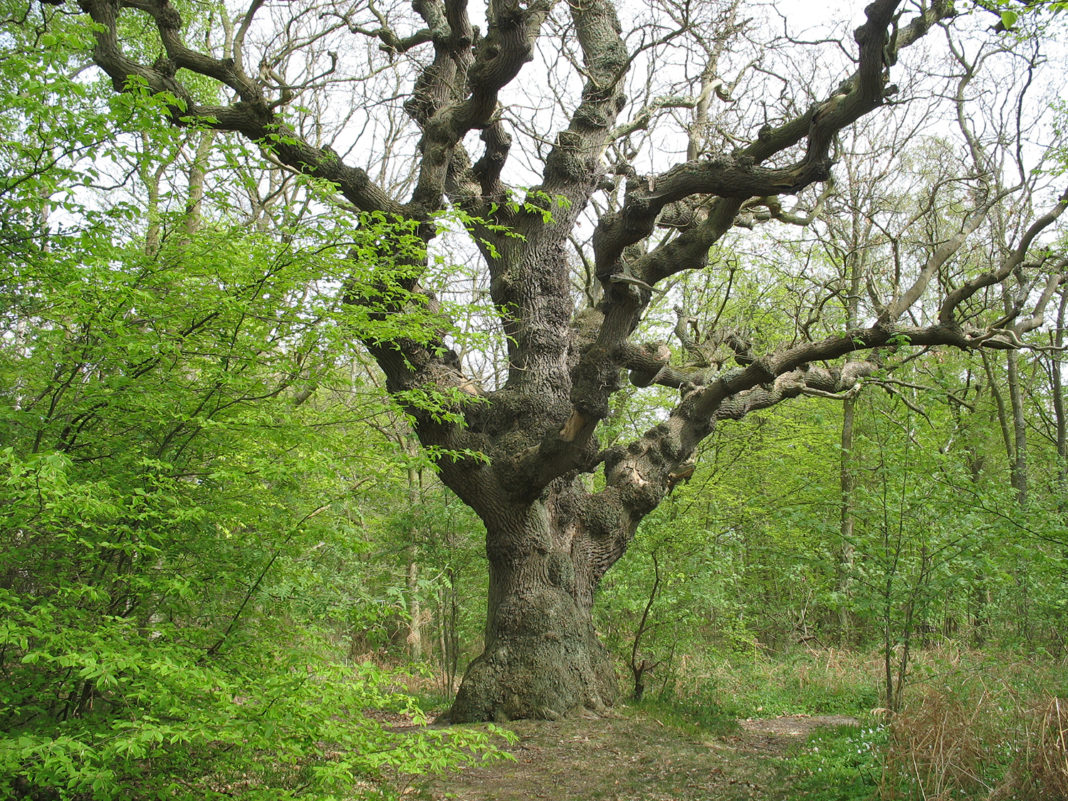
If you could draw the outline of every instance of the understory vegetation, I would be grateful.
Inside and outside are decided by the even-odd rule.
[[[893,799],[1056,799],[1065,797],[1068,766],[1065,761],[1065,696],[1068,668],[1066,660],[998,649],[983,652],[946,645],[920,650],[901,710],[894,715],[880,704],[881,659],[877,653],[860,649],[790,648],[781,653],[722,656],[718,661],[696,665],[684,684],[638,704],[636,711],[690,731],[726,735],[737,729],[737,719],[789,716],[826,717],[829,723],[789,749],[778,765],[786,797],[850,801]]]

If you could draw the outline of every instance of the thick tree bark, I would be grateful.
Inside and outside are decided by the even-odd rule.
[[[484,653],[469,665],[449,717],[452,722],[525,718],[554,719],[582,708],[602,711],[617,698],[615,671],[595,632],[592,619],[593,593],[599,577],[594,560],[595,549],[585,526],[568,507],[570,501],[553,492],[547,500],[507,510],[495,516],[487,535],[490,580]]]

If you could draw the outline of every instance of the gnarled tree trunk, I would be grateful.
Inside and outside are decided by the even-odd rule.
[[[584,526],[563,514],[556,496],[505,512],[487,533],[490,581],[484,653],[470,664],[450,714],[453,721],[535,718],[555,719],[581,708],[602,710],[616,698],[616,679],[608,655],[595,634],[592,618],[593,594],[598,577],[592,561],[594,549]]]

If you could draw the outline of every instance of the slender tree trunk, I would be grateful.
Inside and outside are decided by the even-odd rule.
[[[140,176],[146,191],[145,213],[147,221],[144,250],[149,257],[154,257],[160,250],[163,235],[161,201],[161,186],[163,178],[168,168],[173,164],[174,158],[172,157],[157,165],[153,169],[151,163],[145,159],[139,168]],[[147,152],[150,146],[149,135],[142,133],[142,144]]]
[[[1019,371],[1018,355],[1016,351],[1006,351],[1007,386],[1010,403],[1012,439],[1013,446],[1010,456],[1010,482],[1016,494],[1016,502],[1019,509],[1026,509],[1028,502],[1028,473],[1026,425]],[[1019,636],[1029,642],[1032,634],[1030,623],[1029,583],[1030,579],[1027,569],[1018,556],[1013,571],[1017,587],[1015,598],[1017,609],[1015,617]]]
[[[855,517],[854,500],[856,481],[857,460],[854,450],[854,434],[856,411],[856,396],[850,393],[843,401],[842,425],[840,443],[840,544],[836,569],[836,586],[838,604],[839,639],[845,643],[852,636],[853,618],[850,607],[851,575],[853,570]],[[853,215],[848,228],[848,237],[853,249],[844,257],[844,265],[848,272],[848,293],[845,300],[846,328],[851,330],[859,324],[859,306],[862,281],[867,270],[866,245],[871,235],[871,222],[862,222],[859,215]]]
[[[838,556],[836,583],[838,598],[839,638],[843,641],[848,641],[852,632],[852,616],[848,601],[850,590],[850,575],[853,569],[854,551],[854,533],[855,519],[853,505],[853,498],[856,480],[855,476],[854,433],[856,402],[855,397],[847,397],[843,403],[843,409],[841,439],[840,490],[841,494],[840,527],[841,543]]]
[[[1007,367],[1007,383],[1011,409],[1013,448],[1010,475],[1011,484],[1016,492],[1017,502],[1021,508],[1027,506],[1028,494],[1028,473],[1026,427],[1017,351],[1006,351]]]
[[[443,687],[446,694],[451,697],[455,691],[460,655],[460,637],[459,626],[460,616],[457,585],[458,575],[451,565],[444,573],[448,584],[442,591],[440,597],[440,612],[441,620],[440,629]]]
[[[406,639],[412,661],[420,661],[423,657],[424,652],[422,622],[422,610],[419,583],[418,539],[419,533],[414,523],[408,529],[408,562],[406,572],[406,587],[408,595],[409,632]],[[420,488],[421,478],[417,469],[410,466],[407,477],[407,497],[410,513],[418,508],[420,500]]]
[[[1058,509],[1062,515],[1068,510],[1068,419],[1066,415],[1062,371],[1064,363],[1063,355],[1066,308],[1068,304],[1068,292],[1062,289],[1057,314],[1053,338],[1053,343],[1056,349],[1051,356],[1050,374],[1055,424],[1056,450],[1057,456],[1056,479],[1060,499]]]
[[[1011,465],[1014,461],[1015,457],[1012,434],[1009,422],[1009,416],[1003,395],[995,378],[989,354],[985,351],[980,351],[981,356],[991,393],[995,403],[1000,432],[1007,457]]]
[[[406,572],[406,582],[408,594],[409,632],[407,639],[411,659],[417,662],[423,659],[422,611],[421,602],[419,592],[419,565],[417,559],[417,549],[414,544],[409,547],[409,560]]]
[[[882,604],[883,622],[883,653],[884,683],[887,709],[896,710],[894,688],[893,657],[893,630],[892,623],[893,619],[892,612],[893,577],[888,574],[884,582]]]
[[[636,631],[633,638],[630,660],[630,667],[634,682],[632,698],[636,703],[642,701],[645,690],[645,673],[654,669],[657,663],[651,662],[641,654],[641,640],[650,629],[649,616],[660,590],[661,578],[657,554],[654,549],[651,556],[654,572],[654,579]]]
[[[975,380],[974,408],[966,417],[962,407],[958,405],[953,407],[957,427],[965,444],[964,448],[965,462],[970,480],[976,492],[981,491],[985,462],[985,450],[982,446],[982,437],[987,425],[987,419],[975,413],[982,405],[984,386],[978,376],[972,376],[970,370],[967,382],[969,386]],[[966,604],[973,644],[980,648],[985,643],[990,593],[987,576],[981,567],[974,577],[967,591]]]
[[[1057,315],[1053,344],[1056,349],[1051,358],[1051,378],[1052,400],[1054,413],[1057,461],[1057,482],[1062,499],[1068,497],[1068,417],[1066,417],[1062,372],[1064,360],[1060,352],[1064,345],[1064,331],[1066,307],[1068,303],[1068,290],[1061,294]]]
[[[188,196],[185,226],[187,234],[193,235],[199,230],[202,219],[202,207],[205,190],[205,183],[210,156],[217,132],[211,130],[200,131],[195,152],[188,173]]]

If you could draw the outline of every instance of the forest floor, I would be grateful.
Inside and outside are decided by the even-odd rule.
[[[850,717],[793,715],[774,718],[742,720],[734,731],[721,735],[693,734],[658,720],[655,715],[636,711],[602,718],[578,718],[555,721],[520,721],[503,726],[518,738],[504,748],[513,758],[426,779],[408,788],[407,797],[430,801],[533,801],[539,799],[591,801],[692,801],[756,799],[766,801],[795,798],[785,758],[820,728],[858,725],[858,721]]]

